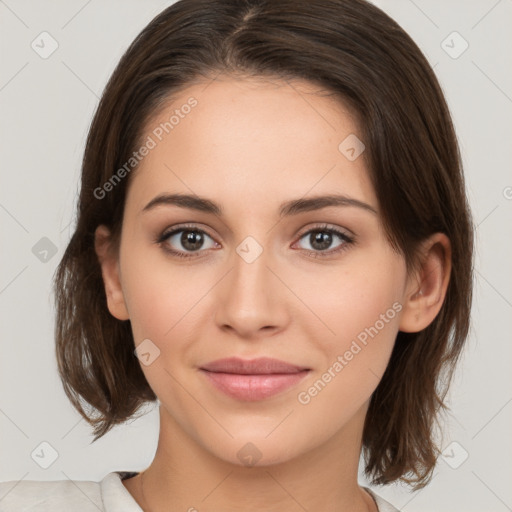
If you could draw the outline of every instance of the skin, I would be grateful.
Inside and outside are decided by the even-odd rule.
[[[323,95],[311,83],[241,79],[223,76],[211,82],[191,85],[147,124],[146,136],[193,95],[199,103],[143,160],[133,175],[127,194],[119,253],[110,249],[108,228],[100,225],[96,232],[96,250],[102,269],[109,311],[120,320],[130,319],[136,346],[148,338],[160,349],[160,356],[142,370],[160,402],[160,433],[156,457],[144,473],[144,496],[141,492],[140,475],[122,482],[144,510],[253,511],[377,511],[376,503],[356,482],[363,427],[369,401],[387,366],[398,330],[416,333],[430,324],[441,308],[450,275],[450,240],[438,233],[424,242],[422,266],[408,276],[404,259],[388,243],[380,221],[379,206],[362,156],[350,162],[337,148],[348,135],[360,133],[354,116],[339,100]],[[197,368],[206,362],[232,356],[250,359],[266,355],[312,369],[300,385],[258,402],[240,402],[214,389]],[[296,395],[312,386],[350,346],[360,332],[374,323],[396,303],[401,309],[308,404],[300,404]],[[368,203],[377,213],[353,206],[332,206],[279,219],[279,204],[288,200],[337,193]],[[205,196],[223,207],[223,216],[163,204],[143,213],[144,206],[161,193],[179,193]],[[203,246],[194,252],[180,244],[181,232],[161,244],[154,242],[161,233],[184,222],[205,231]],[[356,238],[350,245],[336,235],[323,251],[306,233],[324,223]],[[248,235],[262,247],[262,254],[249,264],[235,250]],[[261,455],[253,467],[244,464],[236,453],[250,441]],[[168,255],[164,247],[193,255],[189,259]]]

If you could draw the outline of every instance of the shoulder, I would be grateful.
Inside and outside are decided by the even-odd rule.
[[[126,500],[129,504],[130,498],[129,494],[122,484],[121,478],[129,472],[112,472],[99,482],[84,480],[72,480],[46,481],[24,480],[0,482],[0,512],[95,512],[113,510],[106,505],[109,501],[117,503]]]
[[[367,487],[363,487],[374,499],[378,507],[378,511],[381,512],[400,512],[400,510],[395,507],[377,494],[371,489]]]
[[[49,511],[58,512],[66,510],[75,510],[85,512],[103,510],[101,499],[99,483],[90,481],[74,481],[70,480],[48,481],[22,480],[18,481],[0,482],[0,510],[4,512],[25,511]]]

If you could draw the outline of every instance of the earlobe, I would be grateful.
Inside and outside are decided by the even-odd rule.
[[[430,325],[440,311],[446,295],[451,272],[451,245],[447,236],[442,233],[435,233],[423,244],[423,254],[420,265],[416,273],[409,280],[402,314],[399,329],[404,332],[418,332]]]
[[[128,320],[129,316],[125,301],[120,279],[119,266],[119,259],[111,249],[110,242],[110,231],[106,226],[101,225],[96,228],[95,235],[95,250],[101,267],[108,308],[111,314],[116,318],[120,320]]]

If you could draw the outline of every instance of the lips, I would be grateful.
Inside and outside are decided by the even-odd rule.
[[[293,365],[280,360],[264,357],[251,360],[245,360],[233,357],[233,358],[220,359],[207,364],[200,368],[212,372],[230,373],[233,374],[250,375],[273,374],[287,374],[296,373],[304,370],[308,370],[309,368]]]
[[[264,357],[247,361],[239,358],[229,358],[217,360],[202,366],[200,369],[210,383],[218,390],[238,400],[251,401],[261,400],[275,395],[297,384],[310,372],[309,368],[288,363],[275,359]]]

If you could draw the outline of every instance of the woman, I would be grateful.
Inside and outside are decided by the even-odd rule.
[[[357,481],[358,462],[363,453],[365,474],[377,485],[402,480],[418,490],[429,482],[439,453],[433,432],[452,372],[468,333],[471,298],[473,236],[456,136],[440,86],[423,55],[407,34],[381,10],[362,0],[271,1],[267,0],[181,0],[164,10],[139,35],[122,58],[105,90],[92,123],[84,156],[77,225],[56,274],[56,356],[65,391],[75,407],[94,428],[95,440],[134,415],[146,402],[159,400],[160,430],[157,452],[150,466],[141,472],[113,471],[100,482],[6,482],[1,487],[5,511],[29,505],[40,511],[51,501],[53,510],[159,511],[304,510],[392,511],[397,509]]]

